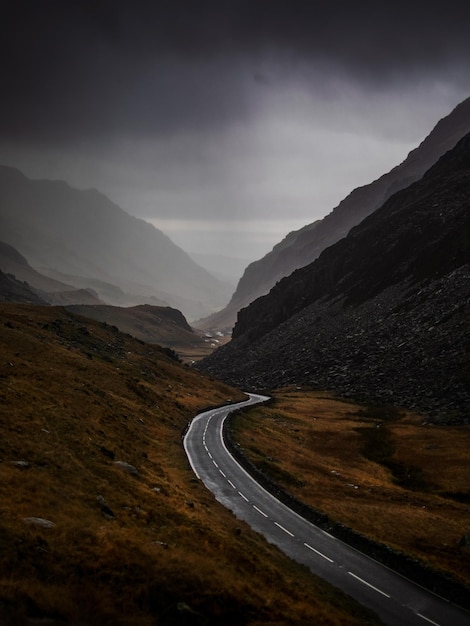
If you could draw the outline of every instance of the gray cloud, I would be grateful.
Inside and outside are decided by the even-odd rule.
[[[354,186],[367,183],[399,162],[470,90],[469,2],[383,2],[247,0],[28,0],[6,0],[0,22],[0,50],[2,85],[0,104],[0,162],[16,166],[32,177],[64,178],[77,187],[97,187],[131,213],[167,227],[178,242],[206,251],[210,244],[234,255],[243,248],[243,256],[261,256],[291,228],[299,227],[329,212]]]
[[[190,127],[208,127],[226,124],[246,116],[255,104],[256,83],[278,80],[281,73],[304,72],[313,62],[325,72],[339,71],[366,86],[379,86],[418,75],[448,76],[450,70],[458,82],[461,70],[469,68],[470,44],[468,33],[469,4],[462,1],[438,2],[306,2],[271,0],[204,0],[200,2],[169,0],[130,2],[123,0],[66,1],[54,0],[8,2],[3,11],[0,35],[3,64],[0,118],[2,135],[18,139],[65,143],[83,135],[100,136],[117,133],[157,134]]]

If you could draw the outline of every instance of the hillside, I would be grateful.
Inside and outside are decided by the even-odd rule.
[[[130,305],[149,303],[165,304],[181,309],[190,320],[206,315],[225,304],[229,294],[224,284],[198,265],[163,233],[144,221],[131,216],[96,190],[80,191],[72,188],[62,181],[30,180],[13,168],[0,166],[0,230],[3,241],[17,249],[28,261],[35,270],[78,288],[90,287],[97,291],[99,299],[109,304]],[[126,294],[126,302],[113,300],[113,293],[117,288]]]
[[[421,180],[394,195],[343,239],[323,252],[317,260],[280,281],[271,291],[240,312],[231,343],[217,351],[198,366],[244,388],[272,388],[291,383],[309,385],[376,402],[397,404],[433,413],[437,418],[463,423],[470,413],[470,316],[468,304],[470,297],[470,135],[467,135],[429,170]]]
[[[194,331],[180,311],[169,307],[159,307],[148,305],[141,305],[126,308],[103,305],[92,306],[84,305],[70,305],[66,307],[68,311],[115,326],[122,332],[127,333],[147,343],[160,345],[172,349],[182,358],[186,360],[192,360],[196,357],[206,356],[214,350],[210,343],[202,334]]]
[[[289,234],[264,257],[247,267],[228,305],[220,311],[197,323],[199,328],[233,328],[238,311],[260,296],[264,295],[282,278],[291,274],[294,270],[309,264],[319,256],[322,251],[347,235],[349,230],[382,205],[387,198],[417,180],[446,152],[455,146],[458,141],[470,131],[470,97],[460,104],[446,117],[442,119],[420,145],[408,155],[405,161],[370,184],[354,190],[326,217]]]
[[[18,280],[11,274],[5,273],[0,270],[0,302],[35,304],[47,304],[47,302],[43,299],[27,284]]]
[[[319,624],[324,626],[377,624],[373,618],[349,600],[288,559],[233,516],[193,476],[181,445],[181,435],[188,421],[203,408],[243,397],[238,391],[203,376],[169,358],[162,349],[138,341],[104,324],[77,316],[62,308],[0,304],[0,503],[0,624],[7,626],[71,625],[96,626],[212,625],[221,624]]]

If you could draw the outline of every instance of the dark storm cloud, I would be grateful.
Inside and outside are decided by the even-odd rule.
[[[157,0],[153,1],[95,0],[14,0],[3,3],[0,25],[0,48],[2,63],[2,97],[0,101],[0,131],[2,138],[47,143],[66,143],[84,138],[121,134],[155,134],[223,125],[245,118],[256,105],[256,92],[277,78],[277,71],[303,74],[308,81],[308,67],[334,68],[368,88],[425,74],[444,75],[469,69],[470,63],[469,11],[467,2],[362,2],[251,0]]]

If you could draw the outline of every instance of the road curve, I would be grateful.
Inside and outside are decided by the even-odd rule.
[[[183,445],[192,469],[196,475],[224,506],[296,561],[305,565],[313,572],[377,613],[384,623],[394,626],[470,626],[470,613],[419,586],[323,531],[294,512],[259,485],[232,456],[225,446],[222,434],[223,423],[229,413],[239,408],[260,403],[269,399],[265,396],[249,394],[249,400],[239,403],[206,411],[198,415],[191,421],[183,440]]]

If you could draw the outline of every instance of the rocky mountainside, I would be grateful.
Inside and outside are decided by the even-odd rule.
[[[470,409],[470,217],[470,137],[469,133],[430,169],[421,180],[395,194],[344,238],[323,252],[317,260],[280,281],[271,291],[240,312],[231,343],[220,349],[200,364],[201,368],[244,388],[272,388],[292,383],[312,385],[370,401],[392,403],[429,412],[444,420],[469,421]]]
[[[198,265],[163,233],[144,221],[131,216],[96,190],[79,191],[60,181],[30,180],[13,168],[0,166],[0,230],[3,241],[17,249],[37,271],[78,287],[93,286],[102,300],[111,304],[132,305],[149,302],[152,298],[183,310],[190,319],[201,317],[223,306],[229,294],[223,284]],[[117,302],[113,301],[113,293],[120,290],[126,295]]]
[[[231,328],[235,322],[238,311],[260,296],[266,294],[279,280],[316,259],[322,251],[344,237],[352,227],[358,224],[381,205],[389,197],[418,179],[447,151],[454,147],[459,140],[470,131],[470,97],[460,104],[446,117],[439,121],[427,138],[414,150],[408,156],[405,161],[372,183],[354,190],[326,217],[291,233],[263,258],[249,265],[246,269],[228,305],[221,311],[197,323],[200,328]]]

